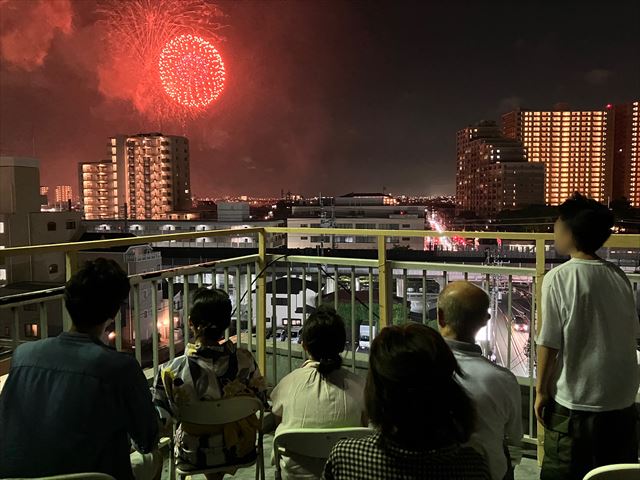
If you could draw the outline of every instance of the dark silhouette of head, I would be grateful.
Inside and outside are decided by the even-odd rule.
[[[313,359],[319,362],[317,369],[320,374],[325,376],[335,370],[340,368],[342,363],[342,359],[340,355],[344,350],[346,339],[345,325],[343,320],[332,307],[322,305],[313,313],[309,317],[304,324],[302,337],[303,345],[305,349]]]
[[[87,261],[69,280],[65,285],[64,296],[65,305],[75,327],[79,331],[87,332],[115,317],[122,304],[129,295],[130,285],[128,277],[124,270],[113,260],[101,258],[91,261]]]
[[[438,324],[441,334],[445,337],[461,341],[474,342],[477,332],[486,325],[490,316],[489,312],[490,300],[486,292],[469,281],[456,281],[448,284],[439,295],[437,308]]]
[[[193,295],[189,320],[196,336],[208,343],[215,343],[224,337],[225,330],[229,327],[231,322],[232,306],[231,301],[228,295],[224,290],[218,289],[210,289],[203,287],[196,290]]]
[[[462,374],[453,354],[439,333],[428,327],[414,322],[404,325],[384,328],[372,343],[370,354],[369,369],[365,392],[366,410],[371,421],[378,426],[384,436],[409,449],[436,448],[458,442],[462,443],[467,441],[473,429],[475,414],[472,402],[454,377],[454,373]]]
[[[614,223],[614,216],[612,211],[604,205],[592,199],[586,197],[578,193],[575,193],[559,207],[559,216],[554,227],[554,238],[557,251],[562,254],[568,254],[575,250],[593,256],[604,244],[611,234]]]

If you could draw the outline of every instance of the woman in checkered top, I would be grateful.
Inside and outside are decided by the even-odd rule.
[[[454,373],[461,374],[453,354],[440,335],[429,327],[413,323],[402,326],[394,326],[383,329],[373,342],[370,354],[370,363],[365,392],[366,409],[370,419],[378,428],[379,432],[367,438],[343,440],[335,446],[325,467],[324,479],[331,480],[365,479],[369,480],[456,479],[491,479],[485,459],[472,448],[460,446],[468,440],[474,426],[475,412],[472,402],[454,378]]]

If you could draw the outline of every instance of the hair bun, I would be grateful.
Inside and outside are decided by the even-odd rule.
[[[342,358],[338,355],[337,357],[331,358],[321,358],[317,367],[317,371],[322,375],[325,376],[332,372],[332,371],[336,370],[340,368],[342,364]]]

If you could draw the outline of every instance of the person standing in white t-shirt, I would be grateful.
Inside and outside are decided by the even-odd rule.
[[[555,245],[558,253],[570,255],[572,259],[546,273],[542,286],[542,326],[537,340],[538,368],[535,409],[536,416],[545,428],[545,452],[540,479],[581,479],[589,470],[602,465],[638,462],[637,414],[634,403],[638,389],[640,373],[636,358],[637,340],[640,336],[640,325],[629,280],[618,267],[598,257],[596,253],[610,236],[614,221],[612,212],[602,204],[576,193],[559,207],[559,217],[554,226]]]

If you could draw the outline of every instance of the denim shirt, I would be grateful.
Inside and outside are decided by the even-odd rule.
[[[136,360],[127,354],[119,353],[84,334],[76,332],[66,332],[56,337],[21,345],[14,353],[10,372],[0,398],[0,477],[32,477],[81,472],[103,472],[120,479],[133,479],[130,463],[130,437],[138,450],[144,453],[151,451],[156,445],[158,433],[158,421],[147,382]]]

